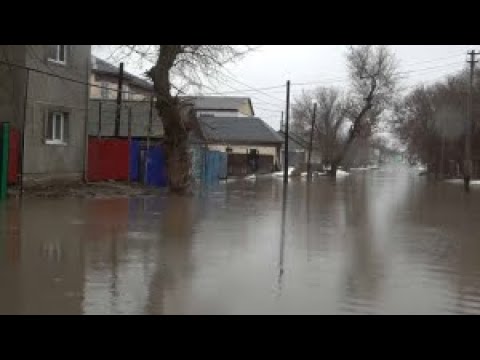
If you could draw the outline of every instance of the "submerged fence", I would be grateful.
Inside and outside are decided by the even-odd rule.
[[[191,150],[192,164],[192,175],[195,180],[206,184],[216,184],[219,180],[227,178],[227,154],[219,151],[211,151],[202,146],[192,146]]]
[[[89,137],[89,155],[87,179],[92,182],[113,180],[118,181],[126,181],[137,182],[156,187],[165,187],[167,184],[167,177],[165,153],[162,145],[157,144],[147,148],[147,147],[142,141],[138,140],[117,139],[113,138],[107,139],[98,139],[94,137]]]

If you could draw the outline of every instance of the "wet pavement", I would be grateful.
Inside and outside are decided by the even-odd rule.
[[[284,202],[282,178],[232,182],[207,189],[187,198],[160,196],[112,199],[11,199],[0,206],[0,314],[423,314],[480,313],[480,185],[467,196],[461,184],[430,182],[414,170],[391,166],[380,170],[356,172],[336,180],[318,176],[309,186],[303,178],[290,181]]]

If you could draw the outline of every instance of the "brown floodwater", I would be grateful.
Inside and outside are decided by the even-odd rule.
[[[480,313],[480,186],[475,186],[470,194],[466,195],[461,184],[430,182],[413,170],[397,165],[375,171],[359,171],[336,180],[320,177],[308,185],[304,179],[291,180],[284,195],[282,178],[264,178],[253,181],[238,181],[199,190],[195,196],[184,198],[174,196],[110,199],[12,199],[0,205],[0,314],[435,314]]]

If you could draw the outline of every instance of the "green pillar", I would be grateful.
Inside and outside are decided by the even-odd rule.
[[[0,200],[5,199],[7,196],[8,167],[9,149],[9,134],[10,124],[5,122],[1,127],[1,135],[0,133],[1,141],[0,140],[1,147],[0,170]]]

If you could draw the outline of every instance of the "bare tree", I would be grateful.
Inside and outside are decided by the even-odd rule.
[[[384,111],[392,105],[396,94],[396,89],[397,81],[396,70],[397,64],[394,56],[385,45],[374,46],[372,45],[361,45],[357,46],[351,46],[347,55],[347,61],[351,85],[351,90],[349,96],[348,113],[347,117],[350,124],[350,128],[341,149],[333,159],[330,174],[336,177],[336,171],[355,140],[360,137],[367,138],[374,132],[381,116]]]
[[[419,162],[426,164],[429,172],[443,176],[449,161],[455,161],[461,168],[462,164],[464,146],[463,141],[464,131],[463,120],[465,116],[466,100],[468,85],[468,80],[464,73],[460,74],[448,77],[443,81],[435,83],[427,87],[423,86],[418,86],[409,93],[405,97],[396,107],[394,114],[395,131],[406,145],[408,153],[413,162]],[[480,108],[474,107],[475,130],[473,140],[474,150],[478,151],[479,138],[478,123],[480,116]],[[474,89],[474,98],[478,104],[479,86]],[[448,175],[456,175],[452,173]]]
[[[239,58],[252,49],[248,46],[218,45],[120,45],[117,50],[125,57],[132,56],[153,65],[147,74],[153,81],[156,100],[156,108],[163,123],[166,154],[169,179],[169,189],[173,192],[181,194],[186,192],[190,189],[191,181],[191,161],[188,149],[188,141],[189,133],[195,125],[195,119],[191,110],[191,105],[186,98],[179,98],[188,88],[201,86],[204,79],[216,76],[219,69],[227,63]]]
[[[313,102],[317,102],[317,111],[314,132],[314,144],[321,149],[324,165],[331,165],[332,161],[338,156],[338,152],[342,141],[342,132],[348,112],[348,107],[350,103],[349,99],[343,95],[338,89],[331,87],[320,87],[312,91],[305,92],[296,100],[292,107],[293,123],[291,129],[306,140],[311,129]]]

